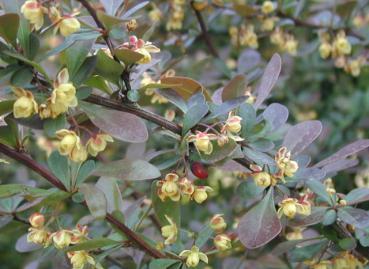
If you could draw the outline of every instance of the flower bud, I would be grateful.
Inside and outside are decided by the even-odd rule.
[[[70,231],[66,230],[60,230],[52,235],[52,239],[55,247],[58,249],[63,249],[67,247],[71,244],[72,239],[72,235]]]
[[[227,235],[223,234],[218,234],[214,239],[214,244],[218,251],[224,251],[230,249],[232,247],[231,242],[231,240]]]
[[[37,213],[33,213],[29,218],[29,221],[32,227],[36,228],[40,228],[44,226],[45,221],[45,217],[41,213],[35,212]]]
[[[78,224],[76,228],[72,230],[71,244],[77,244],[81,242],[82,240],[86,239],[86,238],[88,234],[88,228],[89,227]]]
[[[165,245],[169,245],[175,243],[177,239],[178,230],[176,224],[176,223],[172,222],[174,221],[166,215],[165,216],[165,217],[169,223],[169,225],[166,225],[161,228],[161,233],[164,238],[166,238],[165,242],[164,243]]]
[[[85,148],[80,142],[76,144],[76,145],[73,149],[69,157],[70,157],[71,160],[75,162],[83,162],[87,159],[88,155],[86,148]]]
[[[198,262],[202,261],[207,264],[208,262],[208,258],[205,253],[200,252],[198,247],[196,246],[194,246],[190,249],[192,250],[185,250],[180,253],[179,256],[182,257],[186,258],[186,265],[189,267],[195,267],[200,263]]]
[[[220,233],[224,231],[226,229],[227,225],[227,224],[221,214],[215,214],[210,221],[210,225],[211,229],[213,229],[216,233]]]
[[[262,11],[262,13],[267,14],[269,14],[273,12],[275,8],[273,2],[269,1],[264,1],[261,9]]]
[[[294,37],[291,37],[287,39],[284,45],[284,49],[290,54],[295,56],[297,53],[297,51],[298,43]]]
[[[240,132],[241,128],[241,122],[242,118],[238,116],[231,116],[227,119],[226,123],[225,128],[227,131],[233,132],[231,133],[236,133]]]
[[[199,152],[203,152],[205,154],[209,155],[212,153],[213,147],[212,143],[211,142],[211,135],[201,132],[197,132],[197,134],[195,135],[190,136],[189,139],[190,142],[194,142],[194,144],[196,148]]]
[[[212,191],[212,188],[211,188],[207,186],[196,186],[195,190],[193,194],[193,198],[196,202],[200,204],[204,202],[208,197],[208,193],[206,192]]]
[[[319,47],[319,51],[321,58],[326,59],[330,56],[332,50],[332,46],[327,42],[323,42]]]
[[[137,21],[134,19],[130,20],[128,23],[127,21],[126,27],[129,32],[130,32],[134,31],[137,27]]]
[[[13,91],[18,98],[17,99],[14,103],[13,108],[13,113],[15,118],[25,118],[29,117],[38,112],[38,106],[34,98],[32,93],[21,88],[13,88]]]
[[[59,26],[60,32],[64,37],[66,37],[78,31],[79,31],[81,26],[79,21],[76,18],[72,17],[64,17],[61,21]]]
[[[81,250],[83,251],[68,252],[67,254],[73,269],[81,269],[85,267],[85,265],[89,264],[93,266],[97,265],[93,257],[89,255],[87,251],[85,251]]]
[[[107,142],[112,142],[114,141],[112,137],[110,135],[104,134],[98,134],[94,137],[92,137],[87,141],[87,145],[86,143],[88,153],[93,156],[97,156],[98,153],[104,151],[107,145]]]
[[[44,22],[43,8],[41,4],[36,0],[28,0],[22,5],[21,10],[21,12],[27,20],[29,20],[31,24],[33,24],[36,30],[39,30],[42,26]]]
[[[270,174],[266,172],[259,172],[254,174],[253,173],[253,177],[256,185],[262,187],[268,187],[270,186],[272,181],[271,178]]]
[[[60,141],[58,145],[58,149],[61,155],[70,155],[77,144],[79,144],[80,139],[74,131],[70,131],[66,129],[62,129],[56,132],[56,136]]]

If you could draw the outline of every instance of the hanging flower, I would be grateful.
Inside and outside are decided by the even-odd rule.
[[[165,217],[167,220],[169,224],[170,225],[166,225],[161,228],[161,233],[164,238],[166,238],[165,242],[164,243],[165,245],[169,245],[175,243],[177,239],[178,231],[176,223],[169,217],[166,214]]]
[[[198,262],[202,261],[207,264],[208,262],[208,258],[205,253],[199,251],[199,248],[196,246],[194,246],[190,249],[192,250],[186,250],[182,251],[179,255],[181,257],[186,258],[186,265],[189,267],[195,267],[200,263]]]

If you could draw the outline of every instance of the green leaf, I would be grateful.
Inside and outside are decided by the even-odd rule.
[[[126,66],[127,64],[127,66],[135,63],[142,59],[145,56],[142,54],[137,52],[130,49],[124,48],[114,49],[114,54],[119,60],[123,61]]]
[[[72,76],[71,77],[70,79],[76,87],[84,83],[93,73],[95,69],[97,61],[97,57],[95,56],[90,56],[92,57],[87,57],[76,73]]]
[[[108,30],[112,29],[115,25],[122,24],[124,21],[118,18],[118,17],[107,15],[106,13],[99,10],[97,12],[97,16],[99,19],[104,25]]]
[[[95,74],[96,74],[105,79],[117,85],[119,84],[120,77],[124,69],[124,67],[113,59],[108,56],[101,50],[99,50],[97,54],[97,61],[95,70]]]
[[[349,237],[351,238],[346,238],[339,240],[339,242],[338,243],[340,247],[344,250],[351,250],[355,249],[357,245],[356,240],[357,239],[353,238]]]
[[[16,42],[17,34],[19,26],[19,15],[14,13],[8,13],[1,16],[0,17],[0,36],[9,43],[11,43],[14,47],[16,46]]]
[[[148,132],[145,124],[142,119],[135,115],[128,113],[115,110],[111,110],[103,108],[103,107],[83,102],[79,102],[79,106],[87,115],[92,122],[98,127],[105,132],[109,134],[115,138],[122,141],[134,143],[138,143],[145,142],[148,138]]]
[[[99,89],[100,90],[105,93],[108,93],[106,94],[111,95],[113,92],[104,78],[98,75],[93,75],[95,76],[92,76],[85,81],[84,84],[93,88]]]
[[[175,202],[169,199],[162,201],[157,194],[157,192],[156,181],[154,181],[151,186],[151,197],[155,214],[157,217],[159,221],[162,226],[167,225],[168,225],[168,222],[164,215],[166,215],[172,219],[177,225],[178,229],[181,225],[180,224],[181,220],[180,207],[180,202]]]
[[[10,83],[14,86],[25,88],[30,86],[33,78],[33,73],[31,68],[29,67],[23,67],[13,73],[12,77],[11,75]]]
[[[79,186],[93,173],[96,166],[94,160],[89,160],[83,163],[78,171],[78,173],[76,179],[76,184],[77,188]]]
[[[65,156],[60,155],[58,151],[54,151],[49,157],[47,160],[48,166],[49,168],[52,172],[64,185],[69,191],[70,188],[70,178],[68,160]]]
[[[206,100],[211,100],[211,98],[209,94],[203,86],[198,82],[190,78],[177,76],[172,76],[174,77],[165,77],[161,79],[161,83],[165,84],[172,85],[171,88],[177,92],[184,100],[187,100],[192,96],[199,91],[203,93],[206,98]]]
[[[253,249],[258,248],[266,244],[276,237],[282,230],[282,226],[279,218],[278,218],[274,203],[273,194],[273,188],[270,188],[268,192],[262,200],[256,205],[249,210],[241,219],[238,225],[237,232],[239,238],[241,242],[246,248]]]
[[[124,204],[121,192],[117,183],[117,181],[115,178],[101,177],[96,184],[97,189],[98,188],[104,193],[107,200],[107,208],[108,212],[121,212],[124,207]]]
[[[192,106],[190,107],[185,115],[184,114],[183,123],[182,134],[184,135],[193,127],[198,123],[200,122],[203,117],[207,114],[208,110],[208,105],[205,103],[199,103]]]
[[[2,143],[8,145],[12,147],[16,147],[18,143],[17,142],[17,135],[13,132],[13,128],[10,127],[12,126],[0,126],[0,143]]]
[[[76,74],[79,69],[85,61],[86,58],[91,49],[93,44],[95,43],[95,39],[92,39],[88,40],[79,40],[74,42],[74,44],[64,51],[66,60],[66,64],[69,72],[70,77],[73,78]]]
[[[171,259],[155,259],[150,262],[149,269],[165,269],[177,263],[180,263],[180,261]]]
[[[303,262],[311,259],[316,255],[322,251],[327,245],[328,244],[328,240],[321,240],[320,242],[312,244],[307,246],[296,248],[294,248],[291,252],[291,261],[296,262]]]
[[[232,140],[230,140],[230,141],[221,147],[215,142],[213,142],[213,150],[211,154],[210,155],[202,154],[201,155],[201,160],[205,163],[214,163],[222,160],[228,157],[234,153],[237,148],[237,144]]]
[[[199,231],[198,236],[195,241],[195,245],[200,248],[205,245],[208,240],[210,239],[214,232],[212,228],[211,229],[210,224],[208,224],[205,226]]]
[[[107,201],[105,196],[103,192],[95,186],[94,186],[90,184],[81,184],[79,191],[83,193],[88,207],[92,216],[97,219],[104,219],[107,213]]]
[[[13,107],[15,100],[2,100],[4,101],[0,101],[0,116],[1,116],[12,111],[13,109]]]
[[[0,198],[6,198],[18,194],[25,196],[31,196],[34,198],[47,196],[57,191],[57,190],[53,188],[51,189],[46,190],[32,187],[20,184],[7,184],[3,185],[0,185]]]
[[[94,175],[103,176],[114,177],[123,180],[130,180],[135,181],[152,179],[160,177],[161,173],[157,168],[148,162],[143,160],[136,160],[125,159],[102,164],[99,164],[94,172]]]
[[[324,216],[322,224],[326,226],[330,225],[334,223],[335,223],[337,216],[337,214],[335,210],[333,209],[331,209],[327,211]]]
[[[329,204],[333,206],[333,201],[330,195],[326,190],[325,186],[320,182],[316,180],[308,180],[307,182],[306,180],[306,185],[316,194],[323,200]]]
[[[362,229],[367,227],[369,222],[369,213],[363,209],[355,208],[347,206],[348,207],[339,208],[338,211],[338,218],[342,221],[348,224],[353,225],[357,228]]]
[[[20,26],[18,30],[18,39],[21,46],[26,57],[27,58],[31,60],[34,59],[39,49],[40,45],[40,41],[36,34],[32,32],[31,31],[31,27],[29,23],[26,19],[22,18],[21,18],[20,22]]]
[[[345,199],[347,202],[347,203],[351,205],[356,204],[367,201],[369,200],[369,188],[358,188],[353,190],[352,190],[346,195]]]
[[[55,135],[56,131],[57,131],[64,128],[66,126],[67,122],[65,114],[62,114],[57,117],[58,118],[52,119],[50,118],[45,120],[44,123],[44,130],[47,136],[51,137],[55,137]]]
[[[94,238],[78,244],[68,248],[67,251],[82,251],[80,250],[88,251],[102,248],[109,247],[113,247],[118,245],[122,243],[117,241],[116,241],[106,238]]]

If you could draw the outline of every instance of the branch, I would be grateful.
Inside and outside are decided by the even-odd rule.
[[[21,163],[32,170],[40,175],[44,178],[55,187],[63,191],[67,191],[66,190],[65,186],[60,182],[58,178],[53,175],[49,170],[39,164],[26,154],[17,151],[1,143],[0,144],[0,152],[13,159]],[[144,251],[150,255],[155,258],[164,258],[167,256],[155,248],[152,247],[137,234],[129,228],[123,223],[118,220],[112,215],[108,213],[106,216],[106,220],[125,234],[128,238],[134,242]]]
[[[197,10],[194,6],[194,1],[191,1],[191,7],[193,10],[199,23],[202,32],[202,36],[210,52],[214,57],[219,58],[218,52],[217,51],[214,46],[208,33],[206,25],[202,16],[201,12]]]

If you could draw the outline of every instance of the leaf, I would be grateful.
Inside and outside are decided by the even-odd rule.
[[[254,106],[256,110],[264,101],[269,95],[272,89],[276,83],[278,79],[279,75],[281,71],[281,58],[278,54],[274,54],[269,62],[266,67],[260,83],[256,90],[257,97]]]
[[[344,222],[348,224],[353,225],[357,228],[361,229],[365,228],[369,226],[369,216],[368,212],[362,209],[355,208],[351,207],[344,207],[338,209],[338,218]]]
[[[118,85],[120,77],[124,69],[122,65],[118,63],[107,55],[101,50],[99,50],[97,54],[97,62],[96,64],[95,73],[105,79],[109,80],[109,81]]]
[[[91,49],[93,44],[95,43],[95,39],[90,39],[88,40],[79,40],[74,42],[73,46],[68,47],[65,51],[65,55],[67,68],[70,76],[72,78],[74,77],[79,69],[82,65]]]
[[[284,106],[277,103],[273,103],[267,107],[263,112],[263,117],[271,126],[271,131],[278,129],[281,125],[285,124],[288,118],[289,113],[288,109]]]
[[[255,125],[256,123],[256,112],[252,105],[245,103],[238,108],[238,115],[242,118],[241,125],[242,125],[241,132],[241,136],[242,138],[246,138],[248,136]]]
[[[351,251],[349,250],[354,250],[357,246],[356,239],[354,238],[348,237],[350,238],[346,238],[339,240],[339,242],[338,243],[340,247],[344,250]]]
[[[361,203],[369,200],[369,188],[358,188],[352,190],[346,195],[344,199],[346,200],[349,205],[351,205]]]
[[[104,193],[107,200],[107,211],[110,213],[117,211],[121,212],[124,208],[124,205],[121,192],[117,183],[117,180],[113,178],[103,177],[101,177],[96,184],[97,189],[98,188]]]
[[[91,76],[95,69],[97,62],[97,57],[95,56],[90,56],[92,57],[87,57],[76,73],[72,76],[71,75],[70,79],[73,83],[75,86],[79,86],[82,84]],[[77,92],[77,94],[80,93],[80,88]]]
[[[113,247],[122,244],[121,242],[116,241],[106,238],[95,238],[93,239],[89,239],[86,241],[70,247],[66,250],[69,252],[70,251],[82,251],[80,250],[88,251],[102,248],[109,247]]]
[[[318,167],[321,167],[326,165],[340,160],[345,159],[369,147],[369,139],[361,139],[356,141],[345,146],[338,151],[334,154],[327,158],[321,161],[314,166]]]
[[[78,171],[78,173],[76,177],[76,185],[77,187],[81,185],[94,171],[96,165],[94,160],[88,160],[83,163]]]
[[[124,0],[102,0],[100,1],[104,7],[105,10],[107,14],[112,15],[116,15],[116,13],[119,7],[120,7]]]
[[[199,91],[202,91],[207,101],[211,99],[208,93],[202,85],[198,82],[190,78],[177,76],[172,76],[174,77],[166,77],[161,79],[161,83],[166,84],[172,85],[172,89],[176,91],[184,100],[188,100],[192,95]]]
[[[70,180],[68,160],[65,156],[60,155],[59,152],[55,151],[48,157],[47,162],[48,166],[51,171],[63,184],[67,189],[70,189]]]
[[[333,209],[331,209],[327,211],[324,216],[322,223],[323,225],[327,226],[331,225],[336,222],[337,216],[337,214],[335,210]]]
[[[23,67],[16,71],[15,71],[11,77],[10,82],[13,86],[21,87],[26,88],[30,86],[33,78],[33,73],[31,68],[29,67]]]
[[[29,23],[26,19],[22,18],[20,20],[20,25],[18,30],[18,34],[17,34],[19,42],[23,50],[26,57],[31,60],[34,59],[39,49],[40,45],[40,41],[38,37],[35,33],[31,32],[31,28]]]
[[[15,47],[16,46],[16,42],[17,34],[19,26],[19,15],[14,13],[6,13],[8,14],[1,15],[0,18],[0,36],[7,42],[11,44]]]
[[[198,92],[190,98],[188,104],[187,103],[188,110],[186,114],[184,115],[182,132],[183,136],[185,134],[194,126],[207,114],[208,110],[208,106],[202,93]]]
[[[273,194],[273,188],[270,188],[268,192],[263,199],[255,206],[248,211],[241,219],[238,225],[237,229],[237,233],[239,238],[241,242],[246,248],[250,249],[254,249],[262,246],[266,244],[276,237],[282,230],[282,226],[277,214],[274,203]]]
[[[247,97],[245,96],[241,96],[231,100],[228,100],[219,105],[212,104],[210,107],[210,110],[211,112],[209,116],[207,116],[205,120],[210,120],[220,116],[226,114],[232,110],[235,109],[241,105],[246,101]]]
[[[212,236],[214,232],[214,231],[210,226],[210,224],[207,224],[199,231],[198,236],[195,241],[195,245],[201,249]]]
[[[94,186],[90,184],[82,184],[80,188],[79,189],[81,193],[83,193],[88,207],[92,216],[97,219],[104,219],[107,213],[107,201],[105,196],[103,192],[95,186]]]
[[[303,262],[307,260],[310,260],[315,256],[320,253],[327,246],[328,242],[328,240],[324,239],[317,243],[314,243],[307,246],[296,248],[293,249],[290,254],[291,256],[291,261],[296,262]]]
[[[57,190],[55,189],[50,189],[46,190],[32,187],[20,184],[2,184],[4,185],[0,185],[0,198],[5,198],[13,196],[17,194],[25,196],[30,196],[34,198],[41,197],[45,197],[55,192]]]
[[[138,4],[131,8],[122,15],[122,18],[125,19],[129,19],[129,17],[138,11],[143,8],[148,4],[151,2],[149,1],[146,1],[142,2]]]
[[[55,137],[55,135],[56,131],[57,131],[64,128],[66,126],[67,122],[65,114],[61,114],[63,115],[59,115],[57,118],[53,119],[50,118],[45,120],[44,123],[44,130],[47,136],[51,137]]]
[[[238,58],[237,65],[237,69],[238,73],[243,74],[249,73],[249,72],[261,63],[261,56],[259,52],[253,49],[244,49]]]
[[[314,180],[310,180],[306,181],[306,184],[309,188],[310,189],[322,199],[329,204],[333,206],[334,203],[333,202],[332,198],[328,192],[327,193],[326,188],[320,181]]]
[[[286,146],[288,150],[290,150],[292,154],[296,155],[300,153],[316,139],[320,134],[322,130],[322,125],[320,121],[313,120],[311,121],[306,121],[295,125],[290,128],[289,129],[283,141],[283,146]]]
[[[165,269],[175,264],[180,262],[181,261],[170,259],[155,259],[151,261],[149,265],[149,269]]]
[[[132,181],[152,179],[160,177],[161,173],[157,168],[148,162],[143,160],[134,160],[125,159],[102,164],[99,164],[94,172],[94,175],[101,176],[113,177],[118,178],[124,180],[134,180]]]
[[[237,75],[223,88],[222,95],[222,101],[225,102],[223,101],[231,100],[237,97],[244,95],[244,91],[246,87],[246,81],[244,76],[242,75]]]
[[[132,114],[115,110],[111,110],[95,105],[83,102],[79,102],[79,106],[87,115],[92,122],[99,128],[105,132],[109,134],[115,138],[122,141],[134,143],[138,143],[145,142],[148,138],[148,132],[144,121],[140,118]]]
[[[314,225],[323,221],[324,216],[328,208],[329,207],[312,207],[311,212],[312,213],[308,216],[298,216],[293,220],[291,221],[291,225],[299,227],[300,226],[309,226]]]
[[[124,64],[128,66],[137,62],[143,58],[144,56],[144,55],[138,52],[134,51],[130,49],[124,48],[119,48],[114,50],[114,55],[120,60],[124,62]]]
[[[0,101],[0,116],[1,116],[12,111],[13,109],[13,107],[15,100],[4,100]]]
[[[8,145],[12,147],[16,147],[17,145],[17,136],[13,131],[13,129],[9,126],[0,126],[0,143],[2,143]]]
[[[156,91],[158,93],[164,97],[170,102],[179,108],[184,113],[186,113],[188,110],[187,104],[186,103],[182,97],[175,91],[171,89],[162,90],[160,89]],[[158,85],[162,85],[164,84],[160,84]],[[164,85],[167,87],[168,87],[170,86],[168,86]]]
[[[91,88],[95,88],[101,90],[101,91],[110,95],[114,92],[113,91],[109,86],[106,80],[102,77],[98,75],[93,75],[84,82],[84,84],[91,87]],[[115,78],[118,79],[118,76]],[[96,70],[96,67],[95,68]]]
[[[102,22],[107,29],[110,30],[116,26],[125,22],[117,17],[109,15],[102,11],[98,10],[96,11],[98,19]]]
[[[215,142],[213,142],[213,151],[210,155],[202,154],[201,156],[201,160],[205,163],[211,164],[222,160],[232,155],[236,150],[238,145],[232,140],[231,139],[228,143],[221,147]]]

